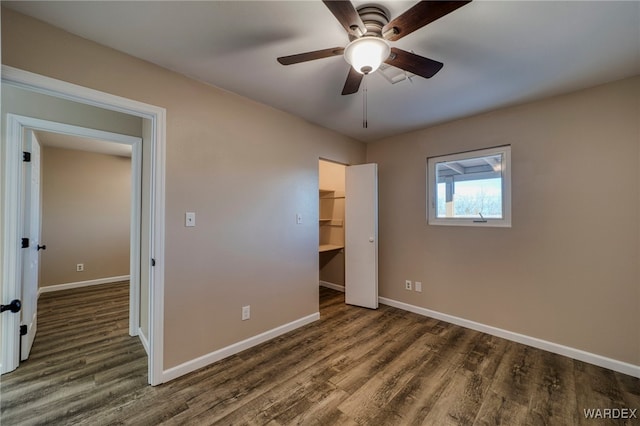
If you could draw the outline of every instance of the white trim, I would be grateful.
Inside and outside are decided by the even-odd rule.
[[[151,149],[150,187],[151,193],[150,207],[151,245],[152,249],[150,255],[156,262],[156,267],[151,267],[150,260],[142,260],[149,269],[149,346],[151,350],[148,365],[148,382],[153,385],[161,384],[163,375],[164,315],[164,256],[165,202],[165,156],[166,134],[166,109],[159,107],[58,80],[8,66],[2,65],[1,74],[3,84],[8,83],[34,91],[80,103],[91,105],[140,117],[150,120],[152,124]],[[12,227],[18,219],[16,209],[6,209],[10,214],[4,216],[5,236],[16,238]],[[3,283],[2,290],[5,296],[12,294],[6,290],[11,282],[6,280],[7,267],[13,268],[15,259],[5,252],[3,256]],[[12,195],[5,193],[4,203]],[[3,358],[0,365],[4,368],[6,363]],[[3,333],[3,348],[7,337]],[[12,172],[5,169],[3,173]]]
[[[24,89],[47,95],[80,103],[144,118],[153,119],[160,116],[160,111],[167,112],[164,108],[152,105],[100,91],[16,68],[2,64],[1,73],[2,81]]]
[[[129,287],[129,335],[136,336],[140,326],[140,304],[141,282],[141,239],[142,205],[142,138],[140,142],[132,145],[131,160],[131,164],[130,215],[130,263],[129,270],[130,274]]]
[[[98,285],[107,284],[130,280],[130,275],[124,275],[122,276],[117,276],[83,281],[60,284],[44,286],[40,287],[38,291],[38,296],[41,294],[46,293],[65,290]]]
[[[324,287],[328,288],[342,292],[345,292],[345,286],[343,285],[336,284],[329,282],[321,280],[319,281],[319,285]]]
[[[620,361],[548,341],[491,326],[424,308],[391,299],[380,297],[379,302],[383,304],[407,311],[447,322],[478,331],[502,338],[568,357],[615,371],[632,376],[640,378],[640,366]]]
[[[152,121],[153,134],[152,140],[156,142],[152,144],[151,187],[151,221],[150,225],[151,247],[150,255],[156,262],[156,267],[150,266],[149,301],[148,317],[149,331],[149,346],[151,350],[148,369],[149,373],[149,384],[158,385],[164,382],[164,366],[163,362],[164,348],[164,296],[165,210],[165,176],[166,112],[164,108],[153,107],[155,112]]]
[[[49,132],[75,136],[98,139],[110,142],[114,142],[134,146],[141,141],[141,138],[117,133],[88,128],[31,117],[11,113],[7,113],[7,125],[12,120],[16,120],[20,126],[35,130],[41,130]]]
[[[141,328],[139,328],[137,334],[148,356],[149,356],[149,344],[148,340],[146,336]]]
[[[318,320],[321,316],[318,312],[275,328],[244,340],[181,364],[164,371],[164,382],[169,381],[199,369],[230,356],[245,350],[269,340]]]

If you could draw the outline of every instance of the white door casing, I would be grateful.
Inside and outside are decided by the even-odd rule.
[[[149,305],[148,310],[148,343],[149,349],[148,380],[151,385],[164,383],[163,357],[164,279],[165,170],[166,109],[43,76],[7,66],[2,64],[2,84],[11,84],[37,92],[107,109],[141,117],[150,123],[150,133],[145,142],[150,160],[150,167],[142,172],[149,177],[149,210],[142,213],[147,219],[150,232],[149,241],[150,259],[141,259],[141,264],[148,272]],[[19,241],[18,232],[20,213],[19,188],[19,170],[17,156],[21,147],[13,143],[16,133],[22,130],[18,120],[11,125],[8,124],[2,150],[5,157],[2,167],[2,179],[4,186],[2,203],[3,209],[3,240],[1,300],[5,303],[20,296],[16,278],[21,271],[20,253],[17,245]],[[20,343],[13,338],[18,335],[10,330],[18,329],[20,315],[10,315],[5,313],[1,320],[2,338],[0,345],[0,374],[9,371],[11,364],[17,365],[16,351],[8,351],[7,347],[15,348]]]
[[[7,140],[11,142],[7,147],[11,153],[12,162],[9,158],[6,163],[21,163],[23,171],[9,180],[15,191],[14,196],[20,207],[17,219],[17,233],[13,236],[18,240],[34,231],[39,235],[40,223],[40,194],[30,194],[32,174],[37,172],[37,179],[40,180],[39,145],[33,143],[35,130],[71,135],[131,145],[132,149],[132,190],[130,243],[131,255],[131,265],[140,265],[140,191],[135,189],[140,186],[141,152],[140,145],[142,141],[140,138],[39,119],[12,114],[7,114],[6,118],[8,130]],[[29,327],[31,323],[37,323],[36,310],[38,289],[37,246],[40,238],[36,236],[34,241],[30,241],[29,247],[19,249],[15,257],[19,266],[11,281],[12,286],[3,285],[3,295],[12,290],[11,295],[2,298],[22,297],[23,313],[9,319],[3,330],[3,344],[2,351],[3,361],[1,373],[5,373],[17,368],[20,351],[22,349],[20,360],[25,360],[28,354],[26,338],[20,338],[18,325],[14,324],[16,317],[22,317],[22,324]],[[139,328],[139,296],[140,290],[139,267],[130,269],[130,335],[137,335]],[[29,152],[31,159],[30,163],[21,162],[23,152]],[[7,240],[5,250],[11,250],[16,245]],[[31,229],[31,221],[38,222],[37,231]],[[32,201],[33,197],[37,197],[37,201]]]
[[[345,229],[345,303],[373,309],[378,309],[378,244],[377,225],[378,207],[377,182],[377,164],[361,164],[363,165],[348,166],[346,170]]]

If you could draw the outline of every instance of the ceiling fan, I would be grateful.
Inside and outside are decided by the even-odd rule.
[[[378,5],[365,5],[356,9],[349,0],[323,0],[323,2],[349,34],[350,43],[345,47],[337,47],[280,57],[276,60],[283,65],[290,65],[323,58],[342,55],[351,66],[341,95],[348,95],[358,92],[363,76],[374,72],[382,62],[429,79],[443,67],[443,63],[397,48],[390,46],[389,42],[398,40],[416,30],[448,14],[470,2],[472,0],[451,1],[435,0],[419,2],[399,16],[390,21],[387,10]]]

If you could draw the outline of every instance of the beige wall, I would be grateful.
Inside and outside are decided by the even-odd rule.
[[[45,147],[42,151],[42,241],[48,248],[40,254],[40,286],[45,286],[129,275],[131,168],[130,158],[73,150]],[[84,272],[76,272],[77,263],[84,263]]]
[[[640,76],[571,94],[477,116],[386,139],[368,146],[367,161],[379,163],[380,296],[389,298],[638,365],[640,361],[639,197],[640,193]],[[505,144],[512,145],[512,229],[429,226],[426,222],[426,157]],[[405,279],[423,282],[423,293],[409,292],[403,289]]]
[[[365,145],[287,114],[225,91],[199,83],[153,65],[69,34],[9,10],[2,9],[2,63],[12,66],[162,107],[167,108],[165,269],[164,368],[169,368],[318,311],[318,157],[329,158],[345,163],[358,164],[365,160]],[[196,228],[184,228],[185,211],[196,211]],[[240,321],[242,305],[251,305],[252,320]],[[300,213],[305,220],[296,226],[295,213]]]

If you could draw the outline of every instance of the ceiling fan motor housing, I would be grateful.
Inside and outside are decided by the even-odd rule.
[[[388,12],[381,7],[373,5],[367,5],[356,9],[359,15],[364,24],[367,31],[358,38],[354,36],[350,36],[351,43],[345,48],[344,53],[345,60],[357,71],[362,74],[368,74],[376,70],[380,64],[390,56],[390,47],[388,43],[382,36],[382,29],[389,21]]]
[[[367,30],[364,36],[371,36],[382,37],[382,29],[389,21],[389,14],[387,10],[380,6],[376,5],[366,5],[358,8],[357,11]]]

